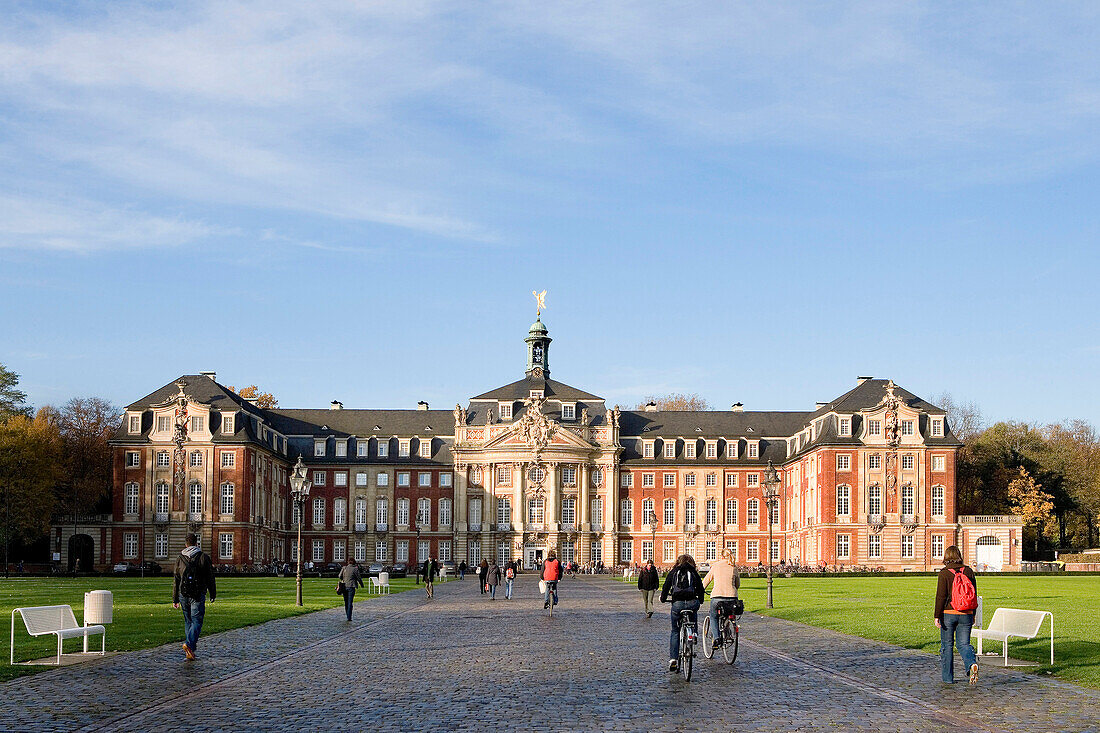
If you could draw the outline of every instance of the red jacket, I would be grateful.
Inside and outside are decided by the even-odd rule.
[[[555,558],[555,559],[548,560],[543,564],[542,580],[547,581],[559,581],[562,577],[562,569],[561,562]]]

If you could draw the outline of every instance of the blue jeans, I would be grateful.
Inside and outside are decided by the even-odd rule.
[[[709,615],[710,619],[712,637],[716,639],[720,638],[718,611],[718,604],[722,602],[735,600],[731,597],[716,597],[712,596],[710,603]]]
[[[346,617],[349,622],[352,618],[353,599],[356,591],[356,587],[347,587],[344,596]]]
[[[973,664],[977,663],[975,651],[970,641],[974,618],[973,614],[957,614],[945,613],[942,620],[940,657],[941,667],[941,678],[944,683],[952,683],[954,679],[954,653],[953,644],[957,647],[968,673]]]
[[[544,604],[549,603],[551,594],[553,595],[553,605],[558,605],[557,581],[546,581],[546,591],[544,595]]]
[[[184,617],[185,641],[193,653],[197,648],[197,643],[201,630],[205,612],[205,595],[196,599],[180,595],[179,600]]]
[[[489,584],[489,594],[490,592],[491,599],[495,599],[495,593],[497,588],[497,584]]]
[[[699,599],[693,599],[682,601],[673,601],[672,606],[671,615],[670,654],[669,658],[672,660],[678,659],[680,650],[679,623],[680,612],[684,610],[688,610],[692,611],[691,617],[693,625],[697,620],[697,612],[701,605]]]
[[[512,599],[514,579],[505,579],[505,599]]]

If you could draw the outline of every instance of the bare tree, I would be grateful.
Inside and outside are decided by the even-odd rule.
[[[696,393],[671,393],[666,395],[648,396],[635,409],[644,409],[648,403],[656,403],[658,410],[666,411],[705,411],[711,408],[705,398],[701,397]]]
[[[980,407],[973,401],[963,402],[955,399],[951,393],[945,391],[931,397],[929,401],[945,410],[948,416],[948,423],[955,436],[965,443],[979,435],[985,427],[982,413]]]

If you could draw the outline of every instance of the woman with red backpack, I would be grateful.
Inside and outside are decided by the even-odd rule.
[[[954,683],[954,648],[956,645],[968,670],[969,685],[976,684],[978,677],[978,666],[975,652],[970,640],[977,606],[976,581],[973,570],[964,564],[959,548],[953,544],[944,551],[944,568],[939,572],[935,606],[934,620],[941,633],[941,643],[940,656],[942,681],[946,684]]]

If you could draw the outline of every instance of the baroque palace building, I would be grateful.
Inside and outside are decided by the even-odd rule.
[[[298,516],[290,496],[289,473],[300,458],[313,485],[301,519],[305,561],[418,562],[431,555],[443,560],[519,559],[533,567],[552,547],[566,560],[632,565],[650,557],[668,566],[684,551],[707,563],[729,546],[742,566],[772,561],[813,565],[882,567],[891,571],[939,568],[945,546],[959,544],[968,562],[994,569],[1018,567],[1021,526],[1016,517],[958,517],[955,508],[955,459],[959,444],[943,411],[886,380],[860,376],[854,389],[807,412],[716,411],[623,410],[592,394],[550,379],[550,336],[540,318],[529,328],[525,377],[445,410],[346,409],[335,400],[328,409],[263,409],[218,384],[213,372],[184,376],[128,406],[114,439],[113,514],[55,523],[55,551],[69,568],[101,567],[120,561],[166,561],[176,556],[188,531],[198,531],[215,564],[262,565],[295,558]],[[770,463],[779,472],[779,499],[772,505],[772,542],[762,480]]]

